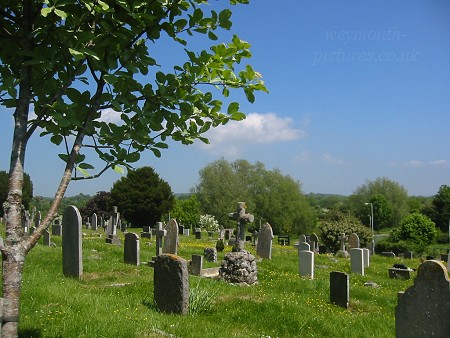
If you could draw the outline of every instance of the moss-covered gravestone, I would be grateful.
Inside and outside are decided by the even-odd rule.
[[[188,269],[186,260],[178,256],[171,254],[163,254],[155,257],[154,268],[154,299],[158,309],[163,312],[170,313],[187,314],[189,307],[189,290]]]

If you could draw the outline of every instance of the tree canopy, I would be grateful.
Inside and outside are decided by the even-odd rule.
[[[22,194],[22,203],[25,209],[29,209],[31,201],[33,197],[33,184],[30,177],[27,173],[24,173],[23,189]],[[0,215],[3,215],[4,211],[3,203],[7,200],[8,193],[9,179],[9,174],[5,171],[0,171]]]
[[[196,138],[208,143],[203,134],[210,129],[234,120],[245,118],[237,102],[228,102],[224,105],[221,99],[228,97],[232,89],[241,89],[248,101],[254,102],[256,91],[266,91],[260,74],[244,61],[251,56],[250,44],[235,35],[226,43],[217,43],[208,49],[193,50],[189,43],[190,37],[194,35],[204,36],[209,44],[219,38],[220,29],[229,30],[231,26],[231,10],[227,8],[217,11],[210,7],[207,12],[202,9],[209,4],[207,0],[171,0],[165,1],[119,0],[36,0],[8,1],[0,0],[0,105],[10,109],[14,118],[14,132],[9,172],[11,176],[8,192],[8,219],[5,243],[1,248],[4,260],[3,269],[4,280],[19,280],[14,283],[4,284],[3,295],[8,305],[4,307],[4,316],[18,318],[21,273],[25,257],[42,235],[55,213],[70,181],[97,177],[110,168],[122,171],[138,161],[143,150],[151,150],[156,156],[160,156],[160,150],[167,148],[169,139],[191,145]],[[49,212],[39,228],[27,238],[23,236],[20,217],[23,194],[25,156],[28,143],[35,132],[48,137],[66,165]],[[165,64],[166,58],[157,59],[153,50],[166,48],[170,42],[178,46],[186,58],[177,65]],[[6,322],[2,331],[9,336],[17,336],[17,322]],[[230,4],[246,4],[249,0],[230,0]],[[94,158],[102,159],[103,165],[94,168]],[[120,123],[110,119],[112,111],[119,117]]]
[[[426,212],[429,216],[435,223],[437,227],[441,229],[442,231],[447,232],[449,228],[450,218],[450,186],[442,185],[436,195],[432,199],[430,208]]]
[[[117,206],[119,211],[124,219],[131,224],[132,227],[155,226],[156,222],[161,222],[164,214],[168,214],[175,204],[175,199],[169,184],[160,178],[153,168],[149,167],[143,167],[135,170],[129,170],[127,176],[122,178],[114,183],[111,189],[109,202],[112,203],[110,207]]]
[[[302,192],[300,183],[289,176],[284,175],[278,170],[267,170],[261,162],[251,164],[245,160],[238,160],[231,162],[221,159],[210,164],[201,170],[199,184],[194,188],[204,212],[215,216],[221,225],[229,224],[228,213],[235,211],[237,202],[246,202],[248,212],[254,214],[256,222],[270,222],[275,233],[285,232],[290,233],[306,233],[314,227],[315,217],[313,210]],[[254,228],[259,228],[259,223],[252,226]]]

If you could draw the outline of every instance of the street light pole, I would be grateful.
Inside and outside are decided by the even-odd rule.
[[[370,222],[372,234],[372,253],[373,255],[375,251],[374,250],[375,246],[374,239],[374,222],[373,207],[373,203],[367,202],[366,201],[365,205],[370,205],[371,209],[371,213]]]

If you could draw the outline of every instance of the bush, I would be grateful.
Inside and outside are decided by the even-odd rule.
[[[358,234],[360,241],[360,247],[367,247],[372,240],[372,234],[370,229],[362,225],[360,221],[356,217],[339,212],[332,212],[326,216],[326,218],[319,223],[320,237],[323,242],[328,248],[334,252],[340,249],[340,244],[339,238],[343,232],[348,236],[352,233]]]
[[[218,231],[219,227],[218,221],[217,221],[213,215],[206,214],[200,216],[199,225],[199,227],[209,232],[214,232]]]
[[[412,243],[405,241],[391,242],[389,238],[388,238],[380,240],[376,243],[375,247],[375,251],[377,254],[381,254],[383,252],[392,252],[396,254],[398,256],[399,253],[403,253],[407,251],[417,251]]]

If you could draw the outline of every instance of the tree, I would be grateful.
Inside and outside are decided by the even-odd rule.
[[[405,217],[402,221],[398,229],[394,229],[390,236],[389,240],[392,242],[407,241],[414,250],[422,253],[429,244],[437,237],[437,231],[435,223],[431,219],[424,215],[419,213],[412,213]]]
[[[340,242],[339,238],[344,232],[347,236],[353,233],[359,234],[360,244],[363,247],[368,245],[372,240],[372,236],[371,229],[362,225],[358,218],[350,214],[337,211],[331,211],[324,216],[319,222],[320,237],[326,246],[335,252],[340,248]]]
[[[26,173],[24,173],[23,180],[22,203],[26,211],[30,208],[30,203],[33,197],[33,185],[30,176]],[[3,215],[4,211],[3,203],[7,200],[8,192],[9,178],[9,174],[5,171],[0,171],[0,215]]]
[[[240,160],[230,163],[222,159],[210,164],[201,170],[199,183],[194,189],[205,213],[214,215],[221,225],[229,224],[228,214],[235,210],[237,202],[246,202],[247,210],[255,215],[255,219],[270,223],[275,233],[285,232],[290,233],[306,233],[314,226],[315,220],[314,212],[302,192],[300,183],[289,176],[285,176],[277,169],[268,171],[261,162],[251,164],[245,160]],[[255,222],[251,229],[258,228],[259,224]]]
[[[393,209],[390,219],[385,219],[385,211],[382,211],[379,220],[376,215],[378,211],[374,203],[374,228],[379,229],[384,226],[393,227],[397,226],[400,222],[408,213],[408,197],[406,189],[398,183],[385,177],[384,177],[371,181],[367,180],[365,184],[356,188],[355,192],[351,195],[347,201],[350,211],[354,212],[361,222],[369,224],[368,211],[366,203],[376,196],[382,195],[388,203],[382,202],[385,207]],[[383,223],[378,223],[380,219]]]
[[[168,213],[174,205],[175,200],[169,184],[160,178],[153,168],[147,166],[134,170],[129,170],[127,176],[122,178],[114,183],[110,193],[110,200],[111,206],[117,206],[122,217],[134,227],[140,227],[153,225],[162,220],[163,215]]]
[[[436,226],[442,230],[443,232],[447,232],[449,227],[450,219],[450,186],[442,185],[439,189],[438,193],[434,196],[431,202],[431,207],[429,208],[427,213],[431,219],[435,222]]]
[[[201,214],[201,206],[195,194],[193,194],[188,197],[190,198],[185,199],[175,198],[175,204],[174,208],[170,212],[171,217],[176,219],[182,224],[189,226],[191,229],[196,227],[199,221]]]
[[[95,212],[98,217],[102,217],[107,220],[111,215],[111,211],[109,207],[111,204],[110,200],[111,198],[111,193],[104,191],[100,191],[87,202],[85,207],[80,208],[80,212],[83,217],[88,217],[92,216]]]
[[[193,52],[188,44],[190,35],[200,34],[211,40],[218,39],[217,31],[231,28],[231,11],[226,9],[204,13],[202,9],[208,0],[179,0],[157,1],[122,0],[8,1],[2,0],[0,10],[0,104],[11,109],[15,120],[13,141],[10,159],[6,235],[5,243],[1,248],[3,259],[3,295],[5,299],[4,318],[18,318],[21,280],[25,256],[33,248],[53,217],[70,181],[97,177],[110,168],[122,171],[137,161],[144,150],[150,150],[158,157],[169,139],[189,145],[197,139],[207,142],[203,135],[208,129],[245,117],[237,102],[229,102],[225,108],[218,98],[229,95],[231,89],[242,89],[250,103],[255,100],[255,91],[266,91],[259,74],[243,62],[251,56],[248,43],[234,36],[230,42],[214,45],[208,50]],[[23,238],[20,218],[22,201],[26,149],[32,135],[37,131],[64,150],[58,155],[66,164],[53,204],[38,229],[28,238]],[[148,50],[171,45],[180,46],[181,54],[185,50],[186,61],[174,66],[153,58]],[[18,323],[14,321],[4,322],[2,333],[9,337],[17,336]],[[104,163],[104,168],[93,168],[92,158],[98,156]],[[111,122],[106,118],[113,111],[121,118],[121,123]],[[248,0],[230,0],[231,4],[248,3]]]
[[[368,203],[372,203],[373,209],[373,216],[376,221],[377,226],[376,229],[380,229],[383,228],[388,227],[391,223],[393,212],[391,205],[387,199],[381,194],[373,194]],[[374,226],[375,228],[375,221]]]

